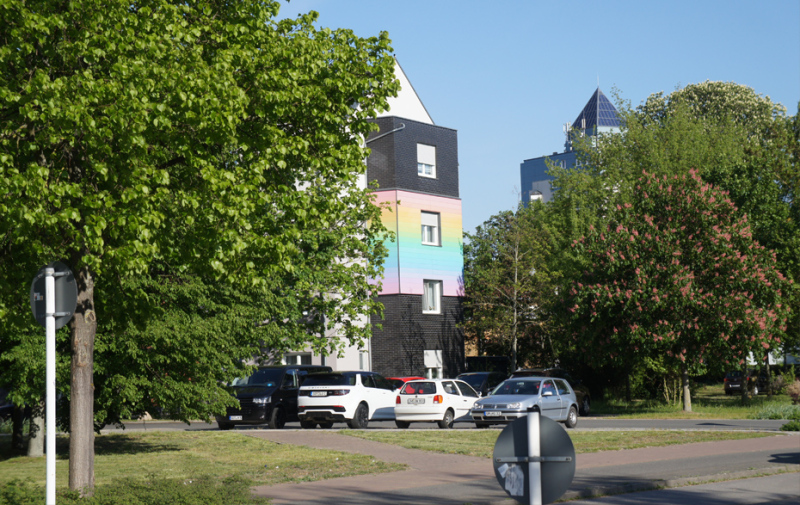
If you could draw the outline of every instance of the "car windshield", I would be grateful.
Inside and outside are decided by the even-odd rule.
[[[436,384],[433,382],[423,382],[407,382],[404,386],[400,392],[400,394],[436,394]]]
[[[494,395],[538,395],[541,381],[530,381],[510,380],[506,380],[497,387],[491,394]]]
[[[481,390],[485,377],[484,375],[474,375],[471,374],[467,375],[463,375],[456,377],[460,380],[462,380],[467,383],[476,390],[479,391]]]
[[[252,375],[248,377],[243,377],[237,378],[230,384],[233,386],[254,386],[273,387],[277,385],[285,371],[282,369],[276,369],[262,368],[264,369],[259,369]]]
[[[347,385],[354,386],[356,383],[356,378],[354,374],[314,374],[308,376],[302,384],[304,386],[343,386]]]

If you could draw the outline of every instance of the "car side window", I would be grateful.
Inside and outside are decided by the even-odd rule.
[[[477,392],[468,384],[464,382],[456,381],[455,383],[457,387],[458,387],[460,391],[462,396],[475,397],[477,398],[479,396]]]
[[[551,380],[548,380],[543,382],[541,394],[543,396],[549,392],[549,393],[554,395],[556,394],[556,390]]]
[[[443,382],[442,384],[444,391],[448,394],[454,395],[458,395],[460,394],[456,388],[454,383],[452,382]]]
[[[375,388],[377,387],[375,383],[374,378],[370,375],[363,375],[361,376],[362,380],[362,384],[366,387],[371,388]]]
[[[385,389],[392,391],[398,388],[394,384],[384,377],[379,375],[377,375],[374,377],[378,388]]]
[[[297,388],[297,383],[296,370],[287,370],[283,377],[282,384],[283,389],[292,389]]]
[[[554,380],[559,395],[568,395],[570,392],[569,386],[567,385],[566,381],[562,380]]]

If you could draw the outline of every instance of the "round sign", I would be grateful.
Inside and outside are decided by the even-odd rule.
[[[55,328],[59,329],[68,323],[72,318],[75,312],[77,301],[77,288],[75,279],[71,270],[65,264],[55,261],[41,268],[32,282],[30,290],[30,299],[33,316],[40,325],[46,326],[46,306],[45,293],[45,269],[50,268],[54,269],[55,323]]]
[[[542,503],[552,503],[559,499],[569,487],[573,479],[575,471],[575,452],[573,444],[568,434],[558,423],[547,417],[540,416],[541,493]],[[507,460],[528,458],[528,429],[526,416],[513,421],[503,429],[496,442],[493,454],[493,461],[496,478],[510,497],[524,504],[531,504],[529,485],[529,464],[525,462],[507,462]]]

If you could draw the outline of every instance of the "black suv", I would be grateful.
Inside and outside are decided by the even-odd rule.
[[[498,372],[480,371],[482,372],[468,372],[460,374],[456,378],[457,380],[461,380],[467,383],[478,392],[481,397],[486,396],[499,384],[504,381],[507,377],[505,374]]]
[[[591,406],[591,401],[589,389],[578,380],[574,379],[566,370],[559,368],[537,368],[535,369],[519,369],[512,374],[511,377],[517,377],[536,376],[560,378],[567,380],[575,393],[579,407],[579,412],[581,416],[585,416],[589,414]]]
[[[223,430],[231,429],[238,424],[256,425],[267,424],[270,429],[282,429],[287,421],[297,421],[297,403],[299,388],[306,376],[310,373],[333,371],[329,366],[299,365],[277,365],[258,368],[250,377],[235,379],[229,387],[231,393],[239,400],[240,408],[228,407],[225,416],[216,416],[219,428]]]

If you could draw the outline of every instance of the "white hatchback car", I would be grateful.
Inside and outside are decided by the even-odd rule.
[[[330,428],[334,422],[346,422],[351,429],[365,429],[370,420],[389,420],[394,419],[395,390],[392,383],[377,373],[360,371],[344,371],[309,374],[299,389],[298,400],[298,416],[302,428],[315,428],[318,424],[323,428]]]
[[[478,393],[468,384],[464,381],[449,379],[431,379],[427,380],[417,380],[406,382],[396,396],[394,411],[397,428],[408,428],[411,422],[437,422],[438,426],[443,429],[452,428],[454,421],[459,420],[471,421],[470,410],[479,397]]]

